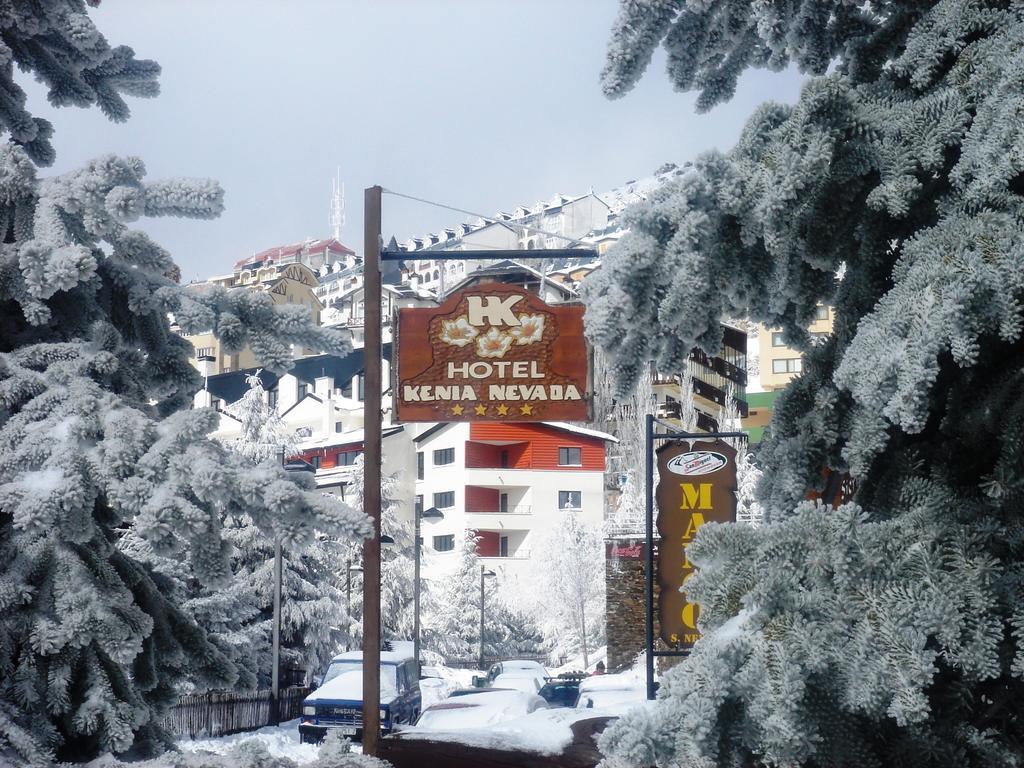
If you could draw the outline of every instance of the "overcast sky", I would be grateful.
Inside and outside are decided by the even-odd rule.
[[[623,100],[607,101],[597,82],[618,0],[362,0],[104,0],[92,16],[112,45],[123,44],[163,65],[161,96],[153,100],[129,99],[134,116],[126,124],[112,125],[96,110],[50,109],[38,87],[28,88],[34,110],[55,123],[58,173],[106,152],[141,156],[152,178],[178,175],[214,177],[226,190],[226,211],[218,221],[156,220],[142,225],[176,256],[185,281],[228,271],[236,259],[267,247],[328,235],[331,182],[338,165],[346,186],[346,219],[342,240],[362,252],[362,190],[372,184],[487,214],[563,194],[606,190],[650,173],[665,161],[680,163],[711,147],[730,148],[754,106],[765,100],[795,102],[801,79],[796,73],[748,72],[731,103],[702,116],[693,112],[693,95],[674,93],[658,58],[641,84]],[[460,214],[384,196],[384,232],[401,240],[461,222]]]

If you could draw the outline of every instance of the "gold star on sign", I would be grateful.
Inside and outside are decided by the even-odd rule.
[[[525,404],[520,407],[521,414],[526,415],[532,415],[532,406],[529,404]]]
[[[485,415],[488,407],[482,404],[477,404],[474,408],[476,415]]]
[[[497,413],[502,416],[507,415],[508,411],[508,406],[504,404],[500,404],[497,408]]]
[[[452,414],[459,416],[463,415],[464,410],[463,406],[459,405],[455,405],[452,409]]]

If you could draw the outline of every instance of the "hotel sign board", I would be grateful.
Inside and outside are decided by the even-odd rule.
[[[737,478],[735,449],[722,440],[694,441],[667,442],[657,450],[659,481],[656,491],[658,514],[656,524],[662,540],[658,550],[657,577],[660,588],[659,603],[659,616],[662,639],[672,647],[683,650],[691,649],[700,636],[696,626],[700,608],[686,598],[685,584],[695,571],[686,551],[702,525],[712,522],[735,522]]]
[[[448,297],[439,307],[400,309],[398,325],[398,361],[395,391],[399,422],[440,422],[480,420],[519,422],[589,420],[590,405],[588,348],[583,331],[583,306],[576,304],[547,305],[540,297],[519,287],[495,282],[468,287]]]

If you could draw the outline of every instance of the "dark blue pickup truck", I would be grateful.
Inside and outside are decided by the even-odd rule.
[[[304,700],[299,728],[302,743],[316,743],[323,739],[329,730],[338,730],[343,735],[359,739],[362,735],[362,701],[363,667],[361,651],[352,651],[334,657],[327,669],[321,685]],[[421,712],[421,697],[414,659],[401,653],[383,651],[381,655],[380,672],[380,719],[382,733],[389,733],[397,725],[414,723]]]

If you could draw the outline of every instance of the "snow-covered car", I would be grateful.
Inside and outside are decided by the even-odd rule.
[[[560,678],[550,678],[539,691],[539,695],[547,701],[550,707],[575,707],[578,699],[581,679],[577,677]]]
[[[583,708],[595,708],[620,714],[633,707],[643,704],[646,700],[646,684],[644,680],[629,674],[594,675],[580,682],[579,697],[576,706]]]
[[[486,678],[489,684],[498,676],[505,673],[524,670],[529,671],[536,672],[541,679],[546,679],[549,675],[547,669],[537,661],[529,660],[518,660],[514,659],[495,663],[489,668]]]
[[[299,727],[300,741],[316,743],[323,739],[329,730],[338,730],[342,735],[362,738],[362,715],[363,667],[361,651],[351,651],[334,657],[326,671],[321,685],[304,700]],[[383,651],[380,655],[380,722],[382,732],[389,733],[398,725],[415,723],[421,708],[421,696],[415,661],[404,653]]]
[[[537,695],[546,682],[543,677],[531,670],[524,669],[505,672],[495,677],[491,683],[492,688],[510,689]]]
[[[456,730],[467,728],[484,727],[517,718],[547,706],[545,701],[537,695],[516,690],[499,690],[491,689],[450,699],[432,705],[423,712],[416,724],[416,729],[445,730]]]

